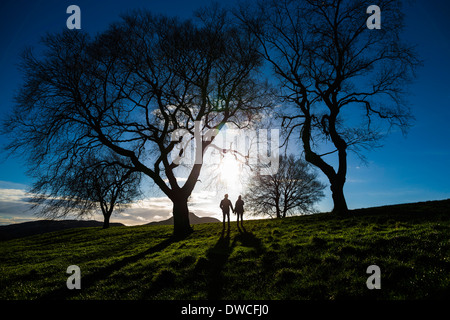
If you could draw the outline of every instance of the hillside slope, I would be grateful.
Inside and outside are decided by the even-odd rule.
[[[0,226],[0,241],[8,240],[41,234],[69,229],[92,227],[103,227],[103,222],[91,220],[49,220],[45,219],[41,220],[20,223],[3,226]],[[217,219],[212,217],[197,217],[194,213],[190,212],[189,218],[192,225],[207,223],[212,223],[221,222]],[[173,225],[173,217],[166,220],[149,223],[145,225]],[[109,226],[125,226],[121,223],[115,223],[111,222]]]
[[[0,241],[13,239],[51,232],[59,231],[68,229],[88,227],[103,227],[103,222],[96,221],[92,220],[39,220],[37,221],[33,221],[2,226],[0,226]],[[119,223],[110,223],[111,226],[124,226],[123,224]]]
[[[172,226],[112,227],[106,230],[95,228],[74,229],[0,242],[0,299],[151,299],[155,300],[168,299],[232,299],[236,300],[273,299],[277,300],[288,299],[324,300],[353,299],[448,299],[450,292],[450,200],[355,210],[348,218],[338,218],[328,214],[319,214],[275,220],[256,220],[244,222],[245,229],[239,228],[233,223],[229,232],[222,230],[222,224],[203,224],[194,226],[194,233],[182,240],[171,239]],[[81,290],[68,290],[66,268],[75,264],[81,268]],[[366,272],[369,265],[378,265],[381,271],[381,290],[368,290],[366,283],[369,276]]]

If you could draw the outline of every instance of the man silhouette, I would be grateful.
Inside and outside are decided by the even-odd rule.
[[[243,227],[243,224],[244,202],[241,198],[241,195],[239,195],[238,199],[235,204],[234,211],[237,215],[237,224],[239,228],[239,217],[241,217],[241,224]]]
[[[233,207],[231,202],[228,198],[228,194],[225,194],[224,199],[221,200],[220,205],[221,210],[222,208],[223,216],[223,228],[225,228],[225,221],[226,215],[228,218],[228,228],[230,228],[230,217],[229,210],[231,206],[231,209],[234,213]]]

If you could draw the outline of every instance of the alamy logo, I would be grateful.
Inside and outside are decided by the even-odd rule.
[[[182,164],[186,165],[201,164],[205,163],[210,164],[220,164],[220,153],[230,152],[244,162],[250,165],[261,165],[268,169],[266,173],[274,174],[278,171],[279,161],[279,129],[271,129],[270,131],[266,129],[253,130],[233,129],[220,130],[216,129],[209,129],[202,133],[201,126],[201,121],[195,121],[193,134],[186,129],[178,129],[173,132],[170,140],[177,143],[171,153],[172,162],[178,165]],[[211,142],[205,150],[203,147],[204,142]],[[220,152],[208,152],[216,150]]]
[[[371,290],[374,289],[381,289],[381,271],[379,266],[375,265],[371,265],[367,268],[366,273],[371,274],[368,278],[366,282],[367,288]]]
[[[376,29],[381,29],[381,10],[379,6],[375,5],[372,5],[367,8],[367,14],[371,14],[371,15],[367,20],[366,22],[367,28],[371,30]]]
[[[69,276],[66,282],[67,286],[67,288],[71,290],[74,289],[81,289],[81,273],[80,268],[76,265],[72,265],[67,268],[66,273],[71,274],[73,275]]]
[[[81,10],[79,6],[75,5],[71,5],[67,8],[66,12],[67,14],[71,14],[67,19],[66,24],[67,28],[71,30],[74,29],[81,29]]]

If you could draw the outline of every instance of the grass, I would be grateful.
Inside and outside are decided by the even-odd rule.
[[[121,299],[125,300],[150,299],[231,299],[242,300],[265,299],[291,299],[324,300],[347,299],[445,299],[450,297],[450,200],[412,205],[395,206],[353,211],[350,217],[339,218],[326,213],[275,220],[245,220],[245,232],[232,223],[230,232],[223,232],[221,223],[194,225],[194,233],[182,240],[171,239],[172,226],[112,227],[106,230],[95,228],[80,228],[0,242],[0,299],[87,299],[104,300]],[[381,268],[381,290],[369,290],[366,285],[367,267],[374,264]],[[78,265],[81,270],[81,290],[68,290],[66,268],[71,265]]]

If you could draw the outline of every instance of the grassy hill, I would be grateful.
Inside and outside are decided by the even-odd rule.
[[[99,228],[78,228],[0,242],[0,299],[312,299],[316,300],[351,299],[437,299],[450,297],[450,200],[355,210],[348,218],[338,218],[326,213],[278,220],[254,220],[245,222],[245,230],[238,230],[234,222],[230,232],[223,232],[221,223],[194,225],[194,233],[185,239],[177,241],[171,238],[172,226],[112,227],[106,230]],[[369,290],[366,285],[368,265],[378,265],[381,270],[381,290]],[[68,290],[66,268],[71,265],[78,265],[81,270],[81,290]]]
[[[88,227],[103,227],[103,222],[96,221],[92,220],[37,220],[39,221],[34,221],[12,224],[4,226],[0,226],[0,241],[8,240],[18,238],[50,232],[58,231],[75,228]],[[119,223],[110,223],[111,226],[124,226],[123,224]]]

